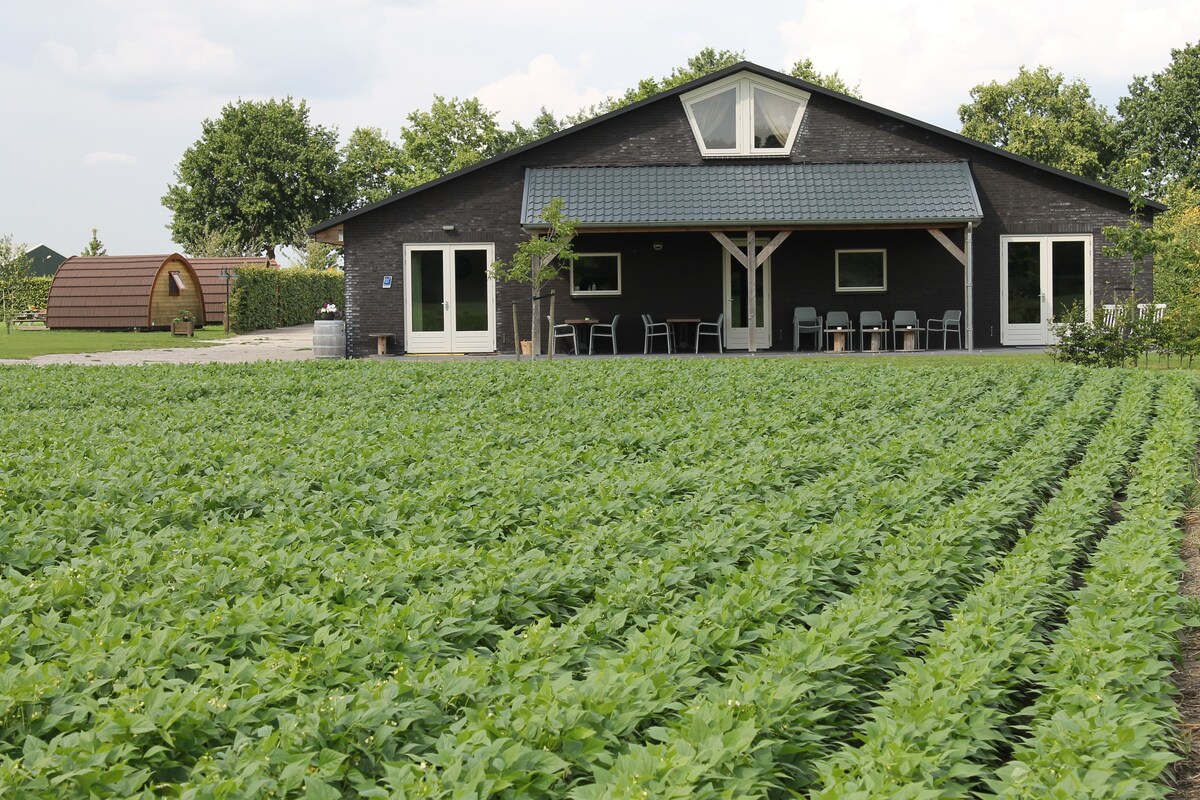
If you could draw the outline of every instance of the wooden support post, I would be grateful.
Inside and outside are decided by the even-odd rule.
[[[747,316],[748,330],[748,352],[752,354],[756,353],[757,303],[757,274],[758,264],[756,248],[755,230],[747,230],[747,290],[748,312]]]
[[[520,337],[519,332],[517,308],[515,302],[512,306],[512,314],[515,354],[519,362],[521,356]]]
[[[541,304],[539,295],[533,295],[532,306],[532,324],[531,336],[532,342],[531,359],[535,360],[540,353],[541,347],[541,335],[540,312]],[[532,255],[531,271],[534,276],[538,275],[542,268],[542,261],[539,255]],[[530,284],[532,289],[535,284]]]
[[[554,337],[554,331],[555,293],[553,289],[550,293],[548,331],[550,338],[548,353],[550,360],[554,357],[556,339]]]

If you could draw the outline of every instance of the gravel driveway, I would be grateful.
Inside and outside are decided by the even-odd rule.
[[[0,359],[0,364],[37,365],[58,364],[109,365],[138,365],[162,363],[242,363],[260,361],[291,361],[312,359],[313,329],[311,324],[264,331],[237,336],[201,347],[171,348],[90,353],[40,355],[29,359]]]

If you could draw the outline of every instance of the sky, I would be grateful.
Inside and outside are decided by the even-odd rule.
[[[30,246],[43,243],[68,256],[82,251],[96,227],[109,255],[180,252],[169,233],[170,214],[160,203],[183,152],[199,138],[203,120],[216,118],[227,103],[287,96],[308,101],[312,122],[337,129],[343,142],[355,127],[378,127],[396,141],[409,113],[430,108],[434,96],[478,98],[506,124],[531,121],[543,105],[560,117],[622,92],[644,77],[663,77],[705,47],[741,51],[749,61],[786,72],[798,59],[811,58],[820,72],[837,71],[870,102],[951,130],[959,129],[957,110],[976,84],[1010,80],[1022,65],[1043,65],[1088,84],[1099,102],[1113,110],[1133,77],[1163,70],[1172,51],[1200,38],[1200,4],[1192,0],[1147,0],[1137,3],[1084,0],[976,2],[969,0],[792,0],[658,2],[654,0],[504,0],[55,0],[51,2],[0,1],[0,233]]]

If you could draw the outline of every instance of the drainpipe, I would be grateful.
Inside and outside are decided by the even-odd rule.
[[[966,256],[965,273],[965,308],[964,312],[966,331],[965,337],[966,349],[970,353],[974,348],[974,329],[973,292],[973,229],[976,223],[972,222],[967,225],[965,233],[964,247]]]

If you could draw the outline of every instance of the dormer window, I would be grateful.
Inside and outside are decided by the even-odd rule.
[[[702,155],[712,157],[788,155],[792,147],[810,94],[755,75],[740,73],[680,96]]]

